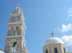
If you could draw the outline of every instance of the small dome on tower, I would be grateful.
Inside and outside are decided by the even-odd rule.
[[[14,14],[18,13],[22,13],[22,9],[20,7],[16,7],[16,8],[13,12]]]
[[[45,46],[51,44],[60,44],[58,43],[63,44],[65,43],[60,39],[56,37],[52,37],[50,38],[45,42]]]

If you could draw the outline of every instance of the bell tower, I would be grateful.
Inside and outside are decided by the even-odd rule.
[[[28,51],[25,46],[26,41],[25,40],[25,34],[26,26],[24,20],[23,12],[21,8],[20,7],[16,7],[15,9],[10,16],[11,17],[9,22],[7,22],[8,26],[8,33],[6,37],[6,42],[5,49],[5,53],[28,53]]]

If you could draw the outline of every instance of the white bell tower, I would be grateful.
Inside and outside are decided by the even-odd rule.
[[[20,7],[16,7],[12,14],[11,15],[10,21],[8,23],[7,21],[8,27],[8,33],[6,37],[6,42],[5,49],[5,53],[28,53],[28,51],[25,46],[25,41],[26,43],[25,38],[25,34],[26,26],[24,20],[23,12],[21,8]]]

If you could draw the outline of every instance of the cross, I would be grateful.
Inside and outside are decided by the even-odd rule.
[[[52,35],[53,38],[53,34],[54,34],[53,32],[51,33]]]

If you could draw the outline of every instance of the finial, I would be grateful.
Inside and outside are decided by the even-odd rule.
[[[52,35],[53,38],[53,34],[54,34],[53,32],[51,33]]]

